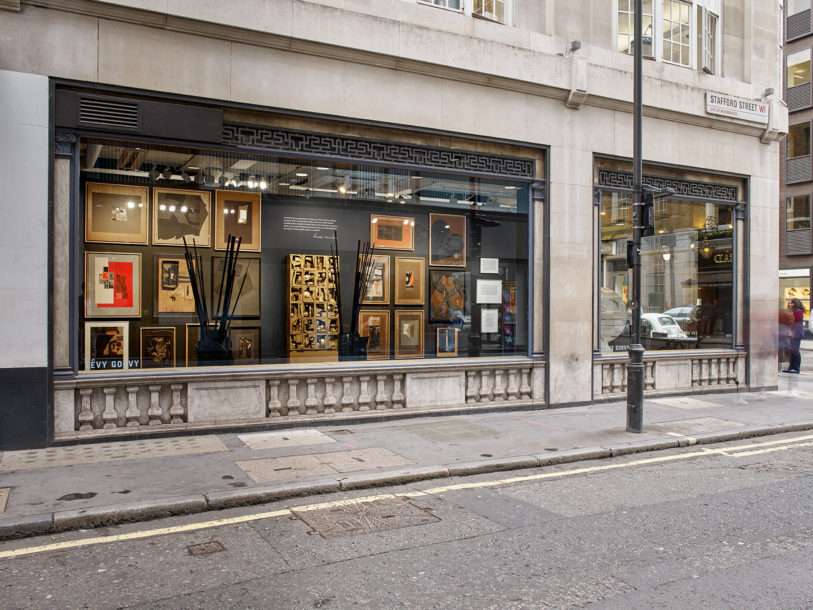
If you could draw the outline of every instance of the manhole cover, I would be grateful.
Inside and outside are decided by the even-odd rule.
[[[354,501],[323,509],[304,510],[291,509],[292,513],[311,527],[324,538],[335,538],[427,524],[440,521],[440,519],[426,510],[422,509],[407,501],[396,497],[391,497],[367,501]]]
[[[203,543],[190,545],[187,547],[191,555],[195,556],[209,554],[226,550],[221,543],[217,541],[212,541]]]

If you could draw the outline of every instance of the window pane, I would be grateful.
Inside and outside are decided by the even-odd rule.
[[[802,85],[810,82],[811,78],[811,50],[807,49],[795,53],[789,54],[787,58],[787,87],[792,87]]]
[[[730,207],[703,202],[664,199],[657,202],[655,216],[655,235],[642,239],[642,342],[646,350],[712,348],[730,347],[733,328],[733,233]],[[601,200],[601,276],[599,333],[602,352],[627,351],[629,343],[631,273],[626,264],[626,241],[631,238],[631,200],[628,194],[604,191]]]
[[[788,16],[791,16],[809,9],[811,8],[811,0],[788,0]]]
[[[786,199],[786,230],[805,229],[810,229],[810,196],[797,196],[795,197],[790,197]]]
[[[628,16],[620,14],[618,16],[618,34],[628,34],[630,29],[630,25]]]
[[[787,158],[790,159],[805,156],[810,154],[810,122],[790,125],[787,140]]]
[[[619,7],[619,11],[623,11],[627,12],[631,11],[630,4],[631,0],[619,0],[618,7]]]

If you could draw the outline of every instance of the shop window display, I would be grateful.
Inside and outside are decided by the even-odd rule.
[[[734,275],[734,252],[732,206],[667,197],[655,201],[655,226],[653,235],[642,239],[641,326],[642,344],[646,350],[665,350],[727,348],[733,347]],[[631,314],[630,303],[631,271],[627,265],[626,253],[627,241],[632,239],[632,196],[630,192],[602,191],[600,207],[601,239],[601,279],[599,333],[601,351],[606,352],[623,352],[629,348]]]
[[[302,362],[331,364],[344,359],[388,360],[528,355],[528,183],[431,172],[136,144],[131,142],[83,139],[81,223],[85,226],[79,252],[83,269],[79,278],[79,370],[86,372],[132,371],[213,365],[267,365]],[[197,353],[202,337],[224,310],[229,324],[219,326],[227,355],[216,362]],[[355,333],[363,348],[348,359],[341,348],[342,337]],[[230,236],[240,241],[238,260],[232,266],[227,249]],[[367,273],[361,273],[359,252],[369,247]],[[139,166],[121,167],[120,158],[139,159]],[[232,288],[225,305],[224,282]],[[483,286],[496,294],[494,299],[484,295]],[[200,315],[203,300],[209,317]]]

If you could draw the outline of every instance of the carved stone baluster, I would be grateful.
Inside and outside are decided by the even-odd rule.
[[[391,399],[393,409],[405,408],[405,397],[401,390],[402,384],[403,374],[393,374],[393,393]]]
[[[477,375],[476,371],[467,371],[466,374],[467,379],[466,394],[466,402],[469,404],[475,404],[477,401],[479,396],[477,384]]]
[[[305,401],[305,405],[306,409],[305,413],[310,415],[318,413],[317,408],[321,405],[316,395],[316,386],[318,379],[316,378],[306,378],[307,388],[307,397]]]
[[[508,370],[508,383],[507,396],[508,400],[516,400],[518,397],[517,374],[519,372],[513,368]]]
[[[137,427],[140,425],[139,420],[140,413],[137,402],[137,394],[139,387],[137,386],[126,386],[126,391],[128,395],[128,404],[124,414],[127,421],[126,427]]]
[[[612,383],[611,388],[613,393],[617,392],[622,390],[623,386],[623,365],[614,362],[613,366]]]
[[[376,410],[386,410],[387,406],[386,405],[388,398],[385,389],[385,383],[388,375],[376,375],[377,387],[377,391],[375,397],[376,406]]]
[[[342,377],[342,392],[341,403],[342,407],[341,412],[352,412],[354,409],[355,402],[351,392],[351,386],[353,378],[350,376]]]
[[[520,397],[530,399],[532,398],[532,391],[529,378],[532,370],[525,368],[521,369],[521,383],[519,391],[520,393]]]
[[[102,415],[103,423],[103,428],[108,429],[119,427],[117,425],[118,416],[115,407],[115,395],[117,388],[113,387],[106,387],[102,389],[105,396],[105,406]]]
[[[712,380],[715,385],[719,385],[724,382],[722,380],[723,376],[722,372],[723,363],[722,359],[718,358],[713,360],[713,365]]]
[[[489,371],[485,370],[481,370],[480,375],[480,388],[479,390],[480,402],[490,402],[492,397],[492,390],[491,386],[489,382]]]
[[[177,424],[184,423],[184,408],[181,399],[181,392],[183,389],[183,384],[171,384],[172,398],[172,403],[170,407],[171,424]]]
[[[368,392],[368,383],[371,376],[365,375],[359,377],[359,386],[360,386],[358,399],[359,407],[358,411],[366,411],[370,410],[371,397]]]
[[[297,389],[298,379],[292,379],[288,378],[288,400],[286,404],[288,415],[293,415],[298,414],[300,409],[302,406],[297,396]]]
[[[333,386],[335,382],[335,377],[329,377],[325,379],[325,396],[323,401],[324,409],[324,413],[335,413],[337,409],[335,409],[337,402],[333,394]]]
[[[692,387],[700,386],[700,362],[696,359],[692,359],[691,364],[691,374],[692,378],[691,383]]]
[[[730,358],[728,362],[728,383],[735,383],[737,380],[737,366],[738,360],[735,358]]]
[[[709,386],[709,374],[710,362],[708,358],[701,359],[701,366],[700,381],[702,386]]]
[[[78,415],[79,431],[93,431],[94,416],[91,407],[92,388],[82,388],[78,390],[81,397],[81,407]]]
[[[161,418],[162,412],[159,402],[161,385],[150,385],[148,388],[150,392],[150,405],[147,412],[149,419],[149,426],[162,424]]]
[[[504,369],[496,369],[494,376],[494,384],[493,395],[495,401],[502,401],[505,399],[506,393],[503,380],[504,373]]]
[[[645,376],[644,385],[645,389],[655,389],[655,383],[654,372],[655,362],[653,361],[645,362]]]
[[[280,379],[270,379],[268,382],[269,397],[267,407],[268,417],[279,417],[283,415],[284,408],[279,399],[279,391]]]

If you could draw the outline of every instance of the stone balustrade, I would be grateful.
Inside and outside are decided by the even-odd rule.
[[[307,370],[279,367],[208,371],[181,374],[169,371],[163,375],[144,373],[117,376],[89,374],[54,383],[55,431],[57,439],[101,435],[124,435],[154,426],[174,426],[180,428],[210,428],[259,424],[270,421],[339,419],[350,414],[364,415],[395,414],[407,409],[422,412],[491,406],[544,405],[544,363],[527,359],[484,360],[479,359],[440,364],[402,363],[398,366],[363,363],[348,365],[311,367]]]

